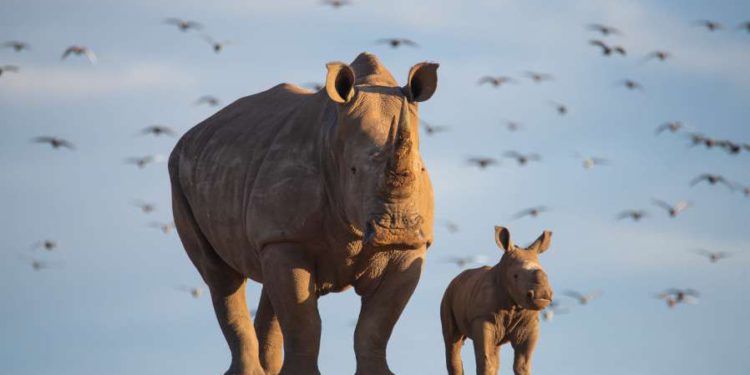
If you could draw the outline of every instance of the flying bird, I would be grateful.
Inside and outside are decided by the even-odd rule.
[[[449,220],[441,220],[442,223],[448,232],[453,233],[457,233],[459,230],[459,226],[455,223]]]
[[[0,66],[0,76],[1,76],[6,73],[10,73],[9,72],[15,73],[19,72],[19,67],[14,65],[2,65],[4,66]]]
[[[730,256],[730,253],[724,252],[714,252],[704,249],[696,249],[693,251],[697,254],[705,257],[708,258],[711,263],[715,263],[722,259],[726,258]]]
[[[656,295],[656,298],[666,300],[667,306],[671,308],[680,303],[697,303],[697,299],[699,296],[698,292],[692,289],[682,289],[672,288],[667,290]]]
[[[1,45],[5,48],[11,48],[16,52],[21,52],[21,51],[30,49],[30,45],[27,43],[19,41],[7,41]]]
[[[433,125],[425,121],[420,119],[420,121],[427,135],[432,135],[441,132],[447,131],[450,127]]]
[[[615,54],[619,54],[623,56],[627,54],[625,49],[621,46],[611,46],[600,40],[592,40],[588,43],[601,48],[602,52],[602,55],[606,56],[610,56],[614,53]]]
[[[615,35],[621,35],[622,33],[617,29],[613,27],[601,24],[592,24],[588,25],[588,30],[592,30],[600,33],[604,36]]]
[[[445,259],[445,262],[450,263],[456,264],[460,268],[464,268],[469,265],[476,264],[481,264],[486,262],[486,257],[479,255],[470,255],[472,256],[454,257],[449,257]]]
[[[150,222],[149,226],[160,230],[165,234],[169,234],[175,228],[175,224],[172,222],[165,223],[163,222],[155,222]]]
[[[165,135],[170,136],[174,136],[175,134],[174,130],[167,126],[161,125],[150,125],[142,130],[141,133],[143,135],[148,135],[150,134],[156,136]]]
[[[660,61],[666,61],[667,59],[672,57],[672,53],[662,50],[657,50],[650,53],[646,56],[646,60],[658,59]]]
[[[631,79],[626,79],[620,82],[620,84],[630,90],[640,90],[642,91],[644,89],[642,85],[638,82]]]
[[[141,200],[135,200],[137,201],[133,201],[133,205],[137,207],[144,213],[150,213],[155,211],[157,206],[153,203],[146,202]]]
[[[734,187],[727,179],[720,175],[712,174],[705,173],[695,178],[691,181],[690,185],[693,186],[703,181],[707,182],[711,185],[715,185],[721,183],[727,186],[730,190],[734,190]]]
[[[175,288],[180,291],[187,292],[194,298],[200,298],[203,293],[203,289],[199,287],[192,287],[182,285]]]
[[[218,54],[219,53],[223,51],[226,45],[230,45],[231,43],[232,42],[227,40],[223,41],[218,41],[207,35],[203,35],[203,39],[212,46],[213,51]]]
[[[684,128],[684,124],[682,122],[678,121],[672,121],[663,124],[656,128],[656,135],[660,134],[668,129],[671,133],[675,133],[680,130]]]
[[[568,107],[564,104],[556,102],[550,102],[550,103],[555,109],[558,114],[562,116],[566,115],[569,111]]]
[[[34,271],[42,271],[40,270],[51,268],[60,263],[37,260],[31,260],[31,266]]]
[[[652,199],[653,204],[664,209],[668,212],[670,217],[674,218],[687,209],[692,206],[692,203],[683,200],[678,202],[674,204],[670,204],[664,201],[656,199]]]
[[[556,300],[552,300],[548,306],[542,311],[542,316],[545,321],[550,321],[558,314],[565,314],[569,312],[569,309],[560,306],[560,303]]]
[[[516,213],[513,215],[513,219],[519,219],[528,216],[535,218],[537,217],[542,213],[547,211],[548,209],[544,206],[536,206],[538,207],[533,207],[525,209]]]
[[[516,151],[508,151],[504,153],[505,157],[516,159],[517,163],[521,166],[527,165],[530,161],[541,161],[541,156],[535,153],[527,154],[522,154]]]
[[[39,143],[47,143],[51,145],[55,149],[62,148],[60,147],[71,149],[69,150],[74,150],[75,148],[73,144],[67,140],[58,137],[48,136],[40,136],[32,139],[32,142]]]
[[[589,156],[583,156],[577,153],[574,156],[582,160],[582,165],[584,169],[588,170],[593,168],[598,165],[608,165],[609,161],[606,159],[597,157]]]
[[[545,81],[553,80],[554,78],[553,76],[549,74],[531,71],[526,71],[525,74],[528,78],[530,78],[533,82],[538,83]]]
[[[630,209],[629,210],[625,210],[621,212],[617,215],[617,219],[620,220],[628,218],[633,220],[633,221],[637,222],[646,217],[650,215],[644,210],[640,210]]]
[[[164,156],[158,155],[148,155],[141,157],[134,157],[126,158],[125,161],[128,164],[133,164],[139,167],[139,168],[143,168],[149,164],[153,163],[158,162],[164,161]]]
[[[744,22],[738,26],[738,29],[745,31],[749,33],[750,33],[750,21],[745,21],[747,22]]]
[[[185,32],[191,29],[201,30],[204,27],[199,23],[194,21],[186,20],[181,19],[172,17],[173,18],[168,18],[164,20],[164,23],[171,25],[177,26],[180,31]]]
[[[701,145],[705,146],[705,147],[710,149],[717,145],[718,141],[715,139],[707,137],[699,133],[691,133],[687,135],[691,140],[692,146]]]
[[[720,140],[716,142],[716,145],[721,148],[728,152],[730,154],[734,155],[739,154],[742,150],[743,149],[742,145],[733,142],[728,140]]]
[[[504,123],[504,127],[509,131],[514,132],[523,128],[523,125],[517,122],[513,121],[507,121]]]
[[[212,107],[217,106],[218,106],[220,102],[219,99],[213,96],[207,95],[205,95],[201,97],[195,102],[195,105],[199,105],[206,104]]]
[[[61,60],[65,59],[72,54],[79,56],[85,56],[91,64],[97,64],[97,58],[94,52],[89,48],[84,46],[76,45],[72,45],[65,50],[62,55]]]
[[[503,86],[504,84],[516,82],[512,78],[505,76],[482,76],[478,81],[478,85],[490,84],[492,86],[496,88]]]
[[[43,249],[47,251],[52,251],[58,248],[58,244],[57,241],[46,239],[48,240],[45,240],[39,241],[32,246],[33,249]]]
[[[496,165],[500,163],[496,160],[496,159],[488,157],[472,157],[467,160],[468,163],[476,166],[480,168],[480,169],[484,169],[490,166]]]
[[[564,295],[574,299],[581,305],[585,305],[589,303],[593,300],[601,296],[602,292],[598,290],[585,294],[575,291],[571,290],[567,290],[563,292]]]
[[[712,32],[720,29],[724,26],[717,22],[709,20],[699,20],[694,22],[695,25],[698,26],[706,28],[707,30]]]
[[[409,39],[403,38],[384,38],[386,39],[381,39],[376,42],[378,44],[387,44],[391,47],[395,49],[401,46],[418,47],[418,44],[413,41]]]
[[[324,0],[322,3],[325,5],[331,6],[332,8],[337,9],[343,6],[352,4],[352,2],[347,0]]]

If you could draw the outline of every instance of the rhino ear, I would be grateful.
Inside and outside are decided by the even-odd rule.
[[[346,64],[338,62],[327,63],[327,76],[325,85],[325,89],[330,99],[337,103],[345,103],[349,101],[353,95],[354,91],[355,75],[352,69]]]
[[[409,70],[407,85],[403,90],[411,102],[421,102],[430,99],[437,87],[437,70],[440,64],[423,62],[415,65]]]
[[[535,251],[540,254],[544,252],[549,248],[551,241],[552,231],[545,230],[537,239],[536,241],[529,246],[529,249]]]
[[[513,245],[511,239],[510,233],[508,229],[504,227],[500,226],[495,226],[495,240],[498,247],[506,252],[512,250]]]

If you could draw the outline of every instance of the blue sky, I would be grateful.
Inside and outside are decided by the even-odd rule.
[[[555,289],[604,290],[602,298],[583,308],[563,299],[572,311],[544,325],[534,361],[535,374],[580,374],[745,374],[750,366],[748,334],[750,243],[750,199],[720,186],[688,186],[693,177],[709,171],[750,186],[750,154],[728,155],[722,151],[687,147],[689,141],[680,134],[653,135],[658,124],[678,120],[708,135],[750,143],[750,34],[733,29],[750,18],[750,3],[743,1],[499,1],[354,1],[354,5],[333,11],[314,0],[119,1],[105,0],[38,1],[5,0],[0,15],[0,41],[18,39],[31,43],[31,51],[0,50],[0,64],[20,65],[20,72],[0,75],[0,208],[0,233],[4,240],[0,261],[0,374],[161,374],[218,374],[227,369],[229,354],[206,296],[194,299],[174,287],[201,283],[174,233],[166,236],[147,223],[170,218],[168,179],[164,162],[139,169],[122,161],[127,157],[169,153],[176,139],[136,136],[143,127],[159,122],[184,132],[217,109],[192,104],[205,93],[217,96],[224,104],[283,82],[304,83],[324,80],[326,61],[351,61],[361,50],[376,53],[401,83],[412,64],[429,59],[440,63],[438,92],[419,109],[424,120],[451,127],[448,132],[422,138],[421,150],[436,187],[436,217],[455,221],[462,229],[455,235],[438,226],[422,280],[394,332],[389,348],[390,367],[398,374],[445,373],[438,309],[442,291],[459,271],[446,257],[479,254],[495,261],[500,257],[492,239],[492,225],[507,225],[518,243],[531,241],[545,228],[555,232],[551,250],[541,258]],[[352,334],[359,303],[352,291],[320,299],[323,329],[320,363],[324,374],[354,373]],[[587,41],[597,36],[584,26],[593,22],[612,24],[625,34],[607,39],[628,49],[628,58],[603,58]],[[505,158],[502,166],[481,171],[466,166],[465,158],[478,155],[500,158],[506,150],[540,153],[544,161],[521,168]],[[162,23],[165,17],[196,19],[216,39],[233,41],[216,56],[197,33],[182,33]],[[652,295],[669,287],[695,288],[703,294],[699,304],[668,309]],[[693,201],[695,206],[673,221],[649,203],[652,198]],[[89,45],[100,58],[95,67],[76,57],[60,62],[62,51],[71,44]],[[54,150],[28,141],[39,134],[61,136],[77,144],[76,151]],[[488,74],[518,76],[519,83],[496,89],[476,86],[479,77]],[[576,152],[607,158],[612,164],[586,171],[572,155]],[[689,250],[701,247],[733,253],[730,258],[713,265]],[[373,42],[383,37],[409,37],[421,46],[394,50]],[[646,208],[652,215],[638,223],[614,220],[617,213],[628,208]],[[537,219],[510,219],[515,212],[534,205],[547,205],[551,210]],[[59,240],[60,250],[50,254],[29,250],[34,242],[47,238]],[[521,77],[526,69],[552,73],[556,80],[537,85]],[[703,17],[724,23],[728,28],[712,34],[690,23]],[[655,49],[668,49],[675,57],[665,62],[643,62],[643,56]],[[158,203],[157,211],[146,216],[130,203],[137,198]],[[640,81],[646,90],[633,93],[616,84],[627,77]],[[34,273],[29,264],[31,256],[55,263],[53,268]],[[508,118],[523,123],[525,129],[511,134],[500,125]],[[571,109],[566,117],[556,115],[549,101],[565,102]],[[504,348],[501,373],[511,372],[512,352]],[[474,370],[470,344],[463,353],[467,372]],[[254,307],[260,287],[251,285],[249,300]]]

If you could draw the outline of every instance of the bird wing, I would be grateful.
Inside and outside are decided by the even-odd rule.
[[[576,291],[570,290],[563,291],[563,293],[566,296],[576,299],[580,299],[584,297],[582,294]]]
[[[652,203],[664,209],[668,210],[672,210],[673,208],[671,205],[664,201],[656,199],[652,199]]]
[[[690,185],[693,186],[704,180],[708,179],[710,176],[707,174],[703,174],[695,178],[691,181]]]
[[[184,21],[181,19],[173,17],[169,17],[171,18],[166,18],[164,21],[164,23],[174,25],[181,25]]]
[[[412,47],[418,47],[418,44],[415,42],[409,39],[401,39],[401,42],[406,45],[408,45]]]
[[[589,44],[600,47],[603,49],[609,49],[609,48],[603,41],[599,40],[591,40],[590,39]]]
[[[680,201],[676,203],[673,208],[676,212],[681,212],[692,206],[692,203],[688,201]]]
[[[56,139],[54,137],[46,136],[40,136],[33,138],[32,141],[38,143],[51,143],[51,142]]]
[[[97,62],[97,57],[93,51],[87,48],[83,52],[91,64],[96,64]]]
[[[64,52],[61,57],[61,60],[67,58],[75,49],[75,47],[71,46],[72,47],[68,47]]]
[[[503,155],[506,157],[512,158],[519,159],[523,157],[523,155],[516,151],[512,150],[510,151],[506,151]]]
[[[493,83],[497,80],[496,79],[495,77],[487,76],[483,76],[478,80],[478,84],[481,85],[487,83]]]

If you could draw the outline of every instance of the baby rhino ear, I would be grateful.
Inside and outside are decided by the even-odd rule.
[[[512,248],[512,243],[509,230],[507,228],[500,226],[495,226],[495,239],[497,246],[501,249],[505,251],[510,251]]]
[[[549,248],[551,241],[552,232],[547,230],[546,229],[528,249],[533,250],[540,254],[544,252]]]

